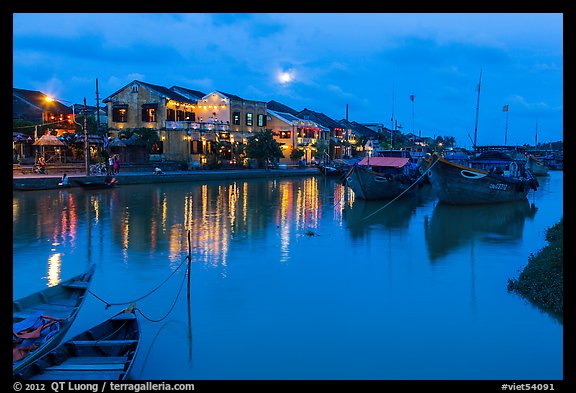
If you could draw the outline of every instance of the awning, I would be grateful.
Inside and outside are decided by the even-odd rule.
[[[116,103],[111,106],[114,108],[119,108],[126,109],[128,108],[128,104],[127,104]]]
[[[370,165],[373,166],[400,168],[404,166],[409,162],[409,158],[397,157],[364,157],[357,165],[364,166]]]
[[[146,104],[142,104],[142,109],[157,109],[158,107],[158,103],[144,103]]]

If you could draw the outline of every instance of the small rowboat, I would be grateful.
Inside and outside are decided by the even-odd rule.
[[[15,374],[44,354],[58,345],[69,329],[85,299],[95,270],[95,266],[93,263],[86,272],[66,280],[55,286],[47,288],[17,300],[13,301],[13,373]]]
[[[14,374],[14,379],[29,380],[125,380],[129,373],[137,353],[140,336],[139,321],[135,313],[135,309],[133,305],[109,319],[79,334],[63,343]]]
[[[103,189],[112,188],[116,185],[117,181],[113,178],[111,182],[101,181],[96,181],[76,180],[72,180],[81,187],[85,189]]]

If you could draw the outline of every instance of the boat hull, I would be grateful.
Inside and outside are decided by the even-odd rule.
[[[102,181],[92,181],[74,180],[74,182],[75,182],[84,189],[90,190],[95,189],[104,189],[113,188],[115,185],[115,183],[106,183]]]
[[[33,364],[29,364],[14,375],[14,379],[31,380],[125,380],[131,371],[132,365],[137,353],[140,340],[140,328],[138,319],[133,309],[129,311],[124,311],[97,325],[73,337],[36,360]]]
[[[483,204],[516,201],[525,199],[531,187],[530,181],[526,180],[521,180],[493,174],[489,172],[466,167],[450,162],[442,158],[437,158],[428,171],[428,176],[431,184],[439,200],[448,204]]]
[[[359,165],[354,165],[345,176],[345,181],[353,191],[356,197],[365,200],[391,199],[403,195],[413,195],[415,192],[415,188],[409,188],[413,183],[409,177],[403,174],[393,175],[380,173],[372,171]]]
[[[535,157],[530,156],[528,157],[527,166],[528,168],[534,176],[548,176],[549,174],[549,170],[548,166],[541,161],[535,158]]]
[[[58,332],[40,344],[37,348],[30,352],[20,360],[13,362],[13,373],[16,373],[58,345],[69,329],[76,317],[86,297],[93,274],[95,270],[95,265],[91,265],[86,272],[63,282],[56,286],[50,287],[17,300],[13,301],[13,324],[19,323],[39,313],[63,320],[59,322]]]

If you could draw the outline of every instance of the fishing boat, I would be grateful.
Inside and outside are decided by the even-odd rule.
[[[391,199],[405,194],[409,195],[413,194],[418,187],[413,187],[419,178],[417,169],[411,163],[406,151],[397,151],[404,155],[398,156],[394,156],[391,154],[383,154],[383,156],[369,157],[365,157],[359,162],[351,167],[349,171],[345,174],[345,181],[359,199],[368,200]]]
[[[432,162],[428,169],[429,180],[436,195],[440,201],[449,204],[478,204],[516,201],[525,199],[530,189],[536,190],[539,185],[538,181],[525,166],[524,161],[515,159],[502,152],[485,152],[470,160],[470,166],[465,166],[449,161],[436,152],[432,156]]]
[[[14,374],[14,378],[20,380],[125,380],[129,374],[138,350],[140,335],[139,322],[133,305],[98,325],[90,328],[68,340],[20,370]]]
[[[539,183],[526,166],[524,155],[520,148],[507,146],[477,146],[477,139],[479,104],[481,87],[482,71],[481,71],[478,86],[476,113],[476,120],[473,143],[474,154],[465,165],[450,161],[436,152],[432,155],[427,171],[430,182],[435,193],[440,201],[449,204],[479,204],[509,202],[525,199],[530,189],[537,190]]]
[[[15,374],[57,345],[66,334],[77,315],[84,301],[95,270],[94,264],[89,267],[87,271],[53,286],[13,301],[13,373]]]
[[[103,181],[81,180],[78,179],[72,180],[81,187],[85,189],[106,189],[116,187],[114,186],[118,183],[117,182],[114,177],[111,181],[107,181],[105,180]]]
[[[528,168],[534,176],[548,176],[548,173],[549,169],[547,165],[533,155],[528,155],[527,160],[527,166]]]

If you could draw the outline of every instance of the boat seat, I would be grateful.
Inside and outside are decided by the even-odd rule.
[[[138,343],[138,340],[74,340],[69,343],[78,346],[92,346],[96,345],[105,346],[128,345]]]
[[[97,371],[95,370],[91,372],[79,372],[64,370],[55,370],[51,371],[46,371],[30,378],[30,380],[57,380],[55,381],[64,380],[120,380],[123,375],[124,375],[124,371]]]
[[[64,287],[72,289],[84,289],[88,288],[89,283],[84,281],[75,281],[65,284],[63,284]]]
[[[99,371],[124,371],[125,363],[110,363],[88,364],[68,364],[64,363],[59,365],[46,368],[47,371],[92,371],[90,370]]]

